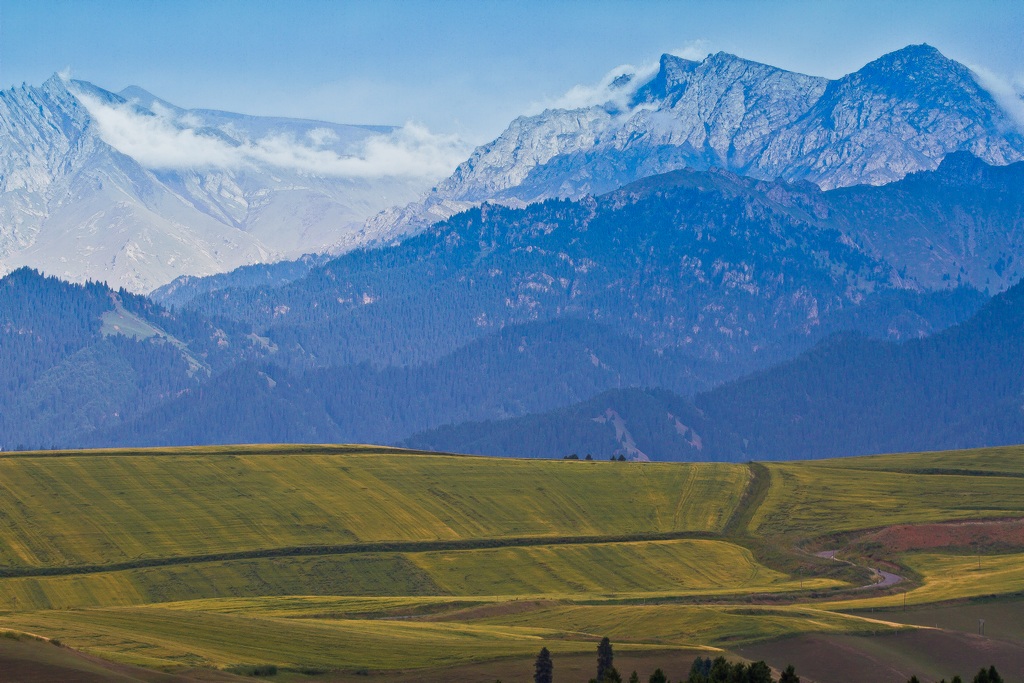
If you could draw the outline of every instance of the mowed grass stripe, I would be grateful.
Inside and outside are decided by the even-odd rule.
[[[891,454],[806,462],[805,466],[811,468],[818,467],[923,473],[933,472],[970,473],[976,476],[1024,476],[1024,446],[1017,445],[963,450]]]
[[[572,636],[547,628],[376,620],[300,620],[180,611],[155,608],[137,608],[30,613],[11,619],[16,628],[51,633],[72,647],[118,661],[165,666],[228,666],[247,663],[271,663],[287,667],[388,670],[439,667],[500,658],[534,656],[541,647],[548,647],[554,654],[592,652],[597,639],[592,636]],[[657,643],[641,649],[657,648]]]
[[[271,455],[263,451],[256,455],[69,456],[58,458],[0,458],[0,568],[125,564],[150,559],[251,552],[265,549],[401,541],[417,542],[510,537],[569,537],[719,531],[741,496],[746,476],[744,466],[502,460],[397,454]],[[675,516],[680,489],[694,468],[698,478],[680,515]]]
[[[41,612],[16,615],[9,622],[13,628],[51,634],[74,647],[115,660],[154,665],[228,666],[240,663],[274,663],[281,666],[384,670],[446,666],[475,661],[535,655],[542,645],[556,655],[574,652],[592,653],[596,641],[604,634],[612,638],[618,651],[687,648],[700,644],[728,646],[808,632],[843,633],[877,633],[898,630],[896,625],[813,609],[683,605],[625,606],[539,606],[535,609],[483,619],[473,623],[420,620],[291,619],[150,607],[142,608]]]
[[[301,455],[374,455],[387,454],[459,457],[471,458],[480,456],[465,455],[367,444],[230,444],[226,445],[82,449],[33,451],[0,451],[0,458],[55,458],[88,456],[121,457],[143,457],[196,455],[211,456],[240,455],[267,455],[278,456]]]
[[[542,624],[549,628],[578,634],[605,634],[616,643],[656,642],[664,644],[682,645],[688,643],[722,647],[806,632],[843,633],[885,632],[896,630],[889,626],[857,617],[809,608],[791,607],[758,607],[719,605],[555,605],[542,607],[536,610],[483,619],[479,623],[494,625],[519,626],[531,623]]]
[[[300,558],[268,558],[137,569],[69,576],[11,578],[0,580],[0,610],[25,610],[124,606],[238,596],[521,596],[585,600],[614,597],[628,598],[795,591],[799,581],[758,564],[749,550],[723,541],[687,540],[671,541],[528,546],[493,549],[411,553],[366,553]],[[807,579],[804,588],[823,588],[838,585],[834,580]]]
[[[406,556],[448,594],[472,596],[493,595],[576,595],[582,597],[622,594],[660,593],[674,591],[683,594],[708,591],[767,590],[794,584],[788,576],[759,565],[749,550],[728,542],[705,540],[675,541],[567,546],[516,547],[458,552],[430,552]]]

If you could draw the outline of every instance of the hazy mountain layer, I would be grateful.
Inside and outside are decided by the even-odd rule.
[[[928,338],[897,343],[846,334],[832,338],[792,361],[698,395],[691,401],[665,391],[615,390],[568,408],[501,421],[480,422],[440,428],[412,436],[403,445],[444,451],[527,457],[557,457],[571,453],[591,453],[603,459],[613,455],[664,460],[724,460],[820,458],[892,452],[939,450],[1013,444],[1024,442],[1024,283],[994,298],[971,319]]]

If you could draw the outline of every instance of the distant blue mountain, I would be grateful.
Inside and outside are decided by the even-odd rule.
[[[791,361],[687,399],[665,391],[613,390],[567,408],[500,421],[487,421],[447,426],[417,434],[402,443],[406,446],[452,452],[529,457],[558,457],[572,453],[666,460],[725,460],[822,458],[879,453],[955,449],[1024,443],[1024,282],[993,299],[971,319],[928,338],[897,343],[851,334],[837,335]]]
[[[877,338],[902,340],[927,336],[969,317],[986,300],[982,291],[957,284],[987,278],[996,289],[1018,273],[1023,178],[1019,166],[995,167],[955,154],[941,167],[884,187],[867,186],[824,192],[810,184],[757,181],[721,171],[681,171],[649,178],[603,196],[574,201],[551,200],[521,209],[489,205],[460,214],[432,230],[392,246],[359,251],[291,273],[257,267],[242,287],[197,291],[170,310],[93,285],[96,306],[87,329],[65,331],[50,318],[71,303],[21,309],[26,319],[0,320],[0,344],[22,344],[18,329],[53,330],[33,362],[40,371],[12,385],[4,397],[7,414],[36,417],[10,425],[4,446],[58,441],[62,445],[201,443],[240,440],[306,440],[399,442],[413,434],[447,424],[502,419],[563,408],[614,389],[661,388],[686,397],[792,358],[837,331],[852,330]],[[99,408],[74,422],[36,407],[59,394]],[[162,360],[114,373],[127,349],[177,358],[182,371],[168,375]],[[28,296],[49,281],[21,274],[3,281],[13,296]],[[78,368],[106,367],[115,384],[75,379]],[[76,287],[48,285],[70,302],[84,296]],[[692,415],[666,408],[689,429],[697,424]],[[93,388],[118,401],[91,403]],[[87,348],[88,364],[70,356]],[[701,438],[714,443],[706,426]]]

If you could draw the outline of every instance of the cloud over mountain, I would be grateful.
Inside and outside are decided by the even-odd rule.
[[[422,125],[410,122],[390,132],[370,136],[356,144],[349,154],[329,148],[333,133],[327,128],[312,129],[303,139],[287,133],[278,133],[256,138],[226,135],[223,131],[203,127],[201,120],[187,112],[178,113],[157,103],[147,110],[130,103],[105,100],[83,90],[75,93],[95,122],[104,141],[149,169],[162,170],[202,169],[235,171],[268,166],[309,174],[345,178],[409,177],[431,179],[441,178],[452,171],[472,148],[455,135],[434,134]]]

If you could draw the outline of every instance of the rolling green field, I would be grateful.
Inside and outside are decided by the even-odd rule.
[[[370,553],[216,561],[66,575],[0,579],[0,610],[66,609],[84,607],[118,607],[243,595],[308,596],[524,596],[569,597],[585,594],[607,597],[680,596],[797,591],[801,582],[758,563],[748,549],[725,541],[701,540],[552,545],[457,551]],[[822,588],[839,585],[839,581],[809,577],[802,585],[806,588]]]
[[[720,531],[738,504],[750,474],[742,465],[702,464],[689,466],[592,463],[565,461],[528,461],[376,452],[359,449],[327,455],[303,454],[276,455],[265,447],[250,455],[243,452],[154,455],[109,454],[56,457],[0,457],[0,519],[5,527],[0,542],[0,567],[51,567],[129,563],[149,558],[170,558],[386,541],[429,541],[526,537],[565,537]]]
[[[0,466],[0,628],[38,634],[110,660],[166,670],[221,669],[264,663],[342,681],[354,672],[439,671],[495,660],[523,661],[544,646],[564,657],[584,656],[606,634],[624,651],[649,654],[723,650],[798,634],[870,636],[919,628],[893,614],[868,611],[908,604],[915,607],[1024,591],[1024,549],[979,557],[959,548],[913,549],[880,559],[909,580],[889,590],[864,589],[872,579],[856,544],[857,533],[895,525],[1024,517],[1024,448],[748,465],[515,460],[439,455],[366,447],[234,447],[3,455]],[[801,549],[849,542],[838,550],[850,563],[826,560]]]
[[[858,463],[858,458],[824,461],[767,464],[771,477],[771,485],[765,501],[752,518],[751,531],[760,535],[786,535],[804,539],[835,532],[879,527],[896,524],[1024,516],[1024,480],[1016,476],[995,476],[993,472],[1002,473],[1019,466],[1006,457],[974,463],[978,475],[960,474],[965,469],[962,455],[956,455],[948,464],[955,474],[927,472],[937,468],[938,455],[929,455],[918,471],[890,470],[885,465],[914,462],[906,457],[865,458],[869,463]]]

